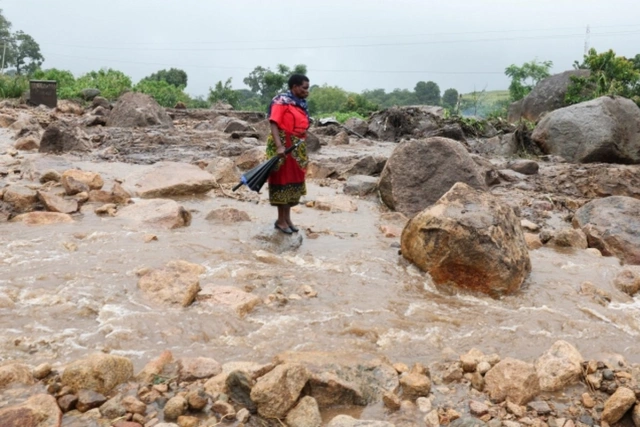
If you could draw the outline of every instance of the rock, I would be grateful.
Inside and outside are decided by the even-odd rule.
[[[91,101],[93,100],[101,94],[101,90],[94,88],[86,88],[88,89],[83,89],[80,93],[83,100],[87,101]]]
[[[461,366],[461,363],[457,362],[454,362],[447,367],[444,372],[442,377],[442,381],[446,384],[462,380],[464,373]]]
[[[536,412],[537,415],[549,415],[552,411],[548,403],[543,401],[534,401],[528,403],[527,408],[532,411]]]
[[[61,121],[57,121],[49,125],[44,132],[40,141],[39,148],[39,153],[50,153],[59,154],[69,152],[84,152],[91,151],[93,145],[88,141],[88,137],[82,132],[80,128]]]
[[[47,377],[52,371],[52,367],[48,362],[47,364],[46,362],[39,365],[35,368],[34,369],[32,373],[34,378],[38,380],[41,380]]]
[[[479,350],[474,348],[470,350],[465,354],[460,356],[460,360],[461,366],[464,372],[475,372],[479,363],[484,360],[484,354]]]
[[[427,376],[415,373],[404,374],[400,379],[400,384],[403,391],[403,397],[410,400],[415,400],[420,397],[426,397],[429,395],[431,388],[431,381]]]
[[[193,390],[187,393],[186,397],[188,404],[190,410],[195,411],[202,411],[208,404],[208,397],[203,388],[198,388],[197,390]]]
[[[306,144],[307,152],[311,153],[318,152],[321,148],[321,142],[318,136],[317,136],[311,132],[307,132],[307,137],[305,140]]]
[[[17,150],[27,151],[39,149],[39,144],[40,144],[39,140],[36,136],[32,135],[28,135],[18,139],[14,145]]]
[[[152,270],[141,276],[138,281],[138,286],[150,300],[160,304],[173,305],[178,305],[184,307],[191,305],[200,290],[199,277],[205,270],[202,266],[181,261],[168,263],[163,270]]]
[[[235,164],[239,169],[244,171],[249,170],[257,166],[266,160],[266,155],[264,147],[255,147],[257,148],[252,148],[245,151],[235,160]]]
[[[632,420],[635,426],[635,427],[639,427],[640,425],[640,404],[636,403],[636,404],[633,409],[632,414]]]
[[[616,256],[628,264],[640,265],[640,235],[637,231],[640,227],[640,200],[622,196],[613,196],[605,198],[593,200],[576,211],[573,220],[573,226],[581,229],[586,234],[589,246],[598,249],[604,256]]]
[[[101,106],[98,106],[91,111],[91,115],[97,118],[98,117],[102,118],[104,121],[104,118],[108,116],[110,114],[110,110]],[[106,121],[103,122],[105,123],[101,123],[102,125],[106,125]]]
[[[19,405],[5,407],[0,409],[0,425],[10,427],[59,427],[62,422],[62,413],[54,397],[44,394],[38,394],[31,397],[25,402]]]
[[[223,132],[230,134],[234,132],[247,132],[251,131],[255,132],[255,129],[251,127],[248,123],[242,120],[235,119],[231,119],[224,128]]]
[[[47,225],[67,223],[74,223],[73,219],[70,215],[61,213],[47,212],[31,212],[27,213],[21,214],[11,219],[11,222],[21,222],[25,224],[32,225]]]
[[[368,128],[368,124],[366,121],[356,117],[348,118],[344,125],[344,126],[353,131],[361,135],[363,135],[367,132]]]
[[[593,398],[589,393],[583,393],[581,397],[582,404],[586,408],[590,409],[596,406],[596,402]]]
[[[247,213],[234,208],[221,208],[219,209],[214,209],[206,216],[206,220],[211,221],[216,221],[228,224],[232,224],[242,222],[248,222],[252,220]]]
[[[260,248],[269,252],[279,254],[294,251],[301,247],[303,240],[301,233],[295,233],[292,235],[287,235],[277,230],[270,226],[253,237],[260,242]]]
[[[148,169],[141,173],[136,173],[126,178],[124,188],[130,193],[146,199],[181,196],[188,196],[205,193],[214,188],[216,184],[214,177],[209,173],[194,165],[177,162],[158,162]]]
[[[251,375],[241,370],[235,370],[230,372],[225,380],[226,389],[230,397],[233,401],[246,408],[252,413],[257,413],[257,407],[251,398],[251,390],[255,383]]]
[[[194,381],[200,379],[205,379],[213,377],[221,373],[222,369],[221,365],[215,359],[200,357],[195,358],[182,358],[178,360],[179,371],[180,377],[180,381]]]
[[[344,170],[340,173],[341,179],[355,175],[378,176],[383,170],[387,161],[387,157],[376,155],[367,155],[356,160]]]
[[[164,408],[164,416],[166,420],[177,420],[181,416],[185,414],[188,408],[188,404],[186,400],[183,396],[178,395],[168,400]]]
[[[394,424],[388,423],[390,422],[381,421],[359,420],[346,415],[338,415],[331,420],[327,426],[328,427],[395,427]],[[438,427],[439,425],[434,427]]]
[[[92,108],[94,109],[100,107],[108,111],[112,110],[111,109],[111,105],[109,101],[105,98],[100,96],[96,96],[98,97],[93,98],[92,104]]]
[[[452,421],[449,425],[452,427],[485,427],[488,425],[481,420],[471,417],[464,417],[462,418],[458,418]]]
[[[523,229],[533,232],[536,232],[540,230],[540,226],[539,225],[527,220],[521,220],[521,222],[520,223]]]
[[[150,96],[142,93],[132,92],[128,92],[121,96],[113,108],[107,121],[107,126],[112,127],[120,127],[124,128],[137,127],[158,126],[166,128],[172,128],[173,124],[172,120],[163,108]]]
[[[239,182],[241,176],[241,172],[236,166],[233,160],[223,157],[218,157],[211,160],[205,170],[210,173],[217,184],[234,184]]]
[[[40,177],[39,180],[42,184],[49,182],[60,182],[61,178],[61,174],[58,171],[49,169],[43,172]]]
[[[81,412],[86,412],[92,409],[97,408],[104,404],[107,400],[103,395],[94,391],[90,390],[80,390],[78,393],[78,400],[76,404],[76,409]]]
[[[513,403],[520,405],[526,404],[534,398],[540,391],[540,387],[537,375],[533,365],[522,361],[506,357],[485,374],[485,390],[494,401],[501,402],[507,399]]]
[[[631,409],[636,402],[636,397],[634,391],[626,387],[619,387],[613,395],[605,402],[601,420],[611,425],[618,422],[625,414],[630,409]]]
[[[398,396],[394,393],[390,392],[387,392],[383,395],[382,399],[385,407],[390,410],[393,411],[397,411],[401,409],[402,403],[402,402]]]
[[[213,403],[211,408],[213,412],[219,414],[227,419],[234,419],[236,415],[236,412],[233,406],[227,402],[223,401],[217,401]]]
[[[61,378],[62,385],[70,387],[72,391],[87,390],[91,390],[103,394],[107,394],[118,385],[127,381],[133,376],[133,364],[129,359],[122,357],[109,355],[102,353],[96,353],[86,358],[73,362],[66,367]]]
[[[0,114],[0,127],[3,128],[7,128],[11,126],[16,120],[17,119],[13,117],[8,115],[2,114]]]
[[[175,229],[176,228],[189,226],[192,218],[191,213],[182,206],[173,200],[157,199],[152,199],[148,200],[140,200],[135,203],[122,208],[117,212],[117,217],[123,218],[155,228]]]
[[[582,373],[582,366],[583,358],[576,348],[564,341],[556,341],[550,349],[537,359],[534,365],[538,376],[541,391],[550,392],[559,391],[578,382]]]
[[[632,297],[636,295],[640,290],[640,267],[633,266],[627,267],[625,269],[618,273],[613,282],[616,288]]]
[[[454,123],[452,124],[447,124],[433,131],[429,132],[425,135],[429,137],[434,137],[436,136],[451,139],[462,142],[466,142],[466,138],[463,130],[459,123]]]
[[[84,110],[82,106],[78,103],[71,100],[61,99],[63,100],[58,100],[57,105],[55,111],[59,113],[76,115],[80,116],[84,114]]]
[[[556,110],[565,106],[565,96],[568,88],[571,83],[571,76],[586,77],[591,73],[587,70],[572,70],[551,76],[540,81],[528,95],[522,100],[512,104],[509,108],[508,115],[508,122],[513,123],[523,119],[535,122],[545,113]]]
[[[303,365],[286,363],[278,366],[264,376],[260,377],[251,391],[251,400],[256,403],[260,415],[267,418],[284,418],[298,399],[303,388],[311,376],[310,372]]]
[[[408,135],[423,135],[440,128],[440,118],[443,114],[443,110],[441,107],[421,106],[409,106],[405,107],[393,107],[373,114],[370,119],[368,128],[365,136],[369,136],[386,141],[397,141],[402,137]]]
[[[0,390],[2,390],[16,384],[31,385],[35,382],[30,368],[26,365],[18,363],[11,363],[0,367]]]
[[[523,159],[517,159],[507,163],[507,168],[522,174],[527,175],[534,175],[538,174],[539,168],[539,164],[535,161]]]
[[[53,194],[41,191],[38,191],[37,194],[38,198],[44,205],[47,210],[51,212],[57,212],[61,213],[70,214],[78,211],[78,202],[74,200],[63,199],[63,198]]]
[[[350,141],[349,140],[349,136],[347,132],[345,131],[340,131],[337,135],[333,137],[330,144],[333,145],[348,145]]]
[[[449,191],[456,182],[463,182],[474,188],[482,190],[486,189],[483,177],[478,167],[466,150],[459,142],[443,138],[436,137],[421,141],[413,140],[401,143],[395,148],[380,177],[379,188],[381,199],[387,206],[408,216],[412,216],[433,204],[442,196]]]
[[[123,417],[127,413],[127,409],[123,405],[123,399],[122,395],[118,394],[105,402],[100,406],[99,410],[101,415],[106,418],[113,419]],[[134,396],[129,396],[125,399],[130,399],[137,400]],[[128,408],[131,405],[127,405]]]
[[[75,409],[78,401],[78,396],[72,394],[68,394],[61,397],[57,400],[58,405],[64,414]],[[122,414],[124,416],[124,410]]]
[[[587,249],[588,247],[587,237],[583,231],[579,229],[566,228],[557,232],[554,236],[551,242],[557,246],[562,247],[570,247],[580,249]]]
[[[146,384],[153,383],[157,376],[161,374],[166,366],[172,362],[173,358],[171,351],[164,351],[157,359],[153,360],[146,365],[141,372],[136,375],[135,380],[142,383]]]
[[[472,401],[470,402],[469,403],[469,410],[471,414],[477,417],[481,417],[489,413],[489,407],[485,404],[481,402],[476,401]]]
[[[632,101],[626,98],[605,96],[586,102],[559,109],[550,113],[541,120],[532,134],[532,139],[541,149],[546,154],[559,155],[568,161],[576,163],[591,163],[595,162],[633,164],[640,163],[640,108]]]
[[[306,396],[301,398],[297,405],[289,412],[286,418],[286,424],[290,427],[320,427],[322,424],[322,418],[317,403],[313,397]]]
[[[425,416],[424,421],[426,427],[440,427],[440,418],[437,410],[434,409],[434,410],[430,412]]]
[[[420,213],[410,220],[403,231],[401,239],[402,256],[430,274],[436,284],[448,286],[456,285],[462,288],[494,295],[503,295],[517,291],[531,270],[531,264],[526,244],[519,221],[509,206],[489,193],[480,192],[462,183],[458,183],[433,206]]]
[[[15,212],[29,212],[33,210],[34,206],[38,199],[36,191],[26,187],[18,185],[10,185],[4,189],[3,199],[5,203],[9,204]]]
[[[200,296],[203,303],[219,306],[224,306],[228,307],[237,313],[238,316],[243,317],[252,312],[256,306],[260,305],[261,301],[259,297],[230,286],[206,286]]]
[[[341,212],[356,212],[358,209],[357,205],[350,197],[339,195],[333,197],[318,197],[315,202],[314,207],[319,210],[329,211],[334,213]]]
[[[396,392],[399,388],[399,382],[397,372],[388,362],[361,354],[312,352],[287,352],[276,356],[275,363],[294,363],[304,365],[312,373],[305,393],[315,398],[320,408],[328,408],[337,405],[353,405],[364,406],[380,402],[384,394],[388,392]]]

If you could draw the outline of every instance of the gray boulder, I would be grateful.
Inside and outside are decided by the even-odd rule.
[[[578,163],[591,163],[596,162],[630,164],[640,164],[640,108],[632,101],[626,98],[605,96],[589,101],[554,111],[543,118],[532,134],[532,139],[545,154],[551,154],[560,156],[571,162]]]
[[[107,126],[128,128],[133,127],[145,127],[150,126],[173,127],[172,120],[163,107],[160,106],[153,98],[148,95],[140,93],[128,92],[121,96],[111,112],[107,121]]]
[[[39,153],[53,153],[58,154],[68,152],[84,152],[92,150],[92,144],[88,141],[88,137],[81,131],[79,127],[72,126],[62,121],[58,121],[49,125],[42,136],[39,149]]]
[[[458,182],[463,182],[478,190],[486,190],[485,179],[481,171],[462,144],[456,141],[444,138],[436,137],[423,140],[412,140],[401,143],[397,146],[386,164],[380,178],[379,189],[382,200],[388,207],[408,216],[412,216],[433,204],[442,196],[450,190],[452,186]]]
[[[89,101],[93,100],[95,98],[101,94],[101,92],[99,89],[91,88],[86,88],[88,89],[83,89],[81,92],[81,96],[84,100]]]
[[[516,122],[522,119],[530,120],[535,122],[545,113],[564,107],[565,105],[564,99],[568,88],[571,83],[571,77],[575,76],[586,77],[591,73],[587,70],[571,70],[551,76],[543,80],[523,99],[512,104],[509,108],[508,117],[508,121],[512,123]]]

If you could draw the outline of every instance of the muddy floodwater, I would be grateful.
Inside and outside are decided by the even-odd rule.
[[[212,194],[179,200],[193,215],[191,226],[171,231],[147,229],[118,218],[97,216],[87,204],[73,224],[31,226],[18,223],[0,223],[0,361],[21,360],[33,365],[48,361],[58,366],[99,350],[131,358],[137,370],[167,349],[177,356],[208,356],[223,362],[243,360],[265,362],[282,351],[344,351],[385,355],[393,362],[431,362],[453,352],[460,354],[474,348],[531,361],[559,339],[570,341],[587,358],[605,357],[610,353],[622,353],[629,362],[640,363],[640,302],[614,289],[611,281],[622,268],[617,258],[595,256],[591,251],[544,248],[531,252],[532,273],[519,293],[499,300],[436,289],[425,274],[406,262],[399,254],[399,238],[387,238],[380,231],[382,207],[375,199],[355,200],[357,211],[334,213],[301,206],[292,215],[304,239],[300,249],[266,260],[256,255],[263,248],[257,235],[273,232],[274,209],[268,205],[265,194],[246,202]],[[183,260],[207,267],[200,279],[203,294],[213,285],[235,286],[258,296],[265,302],[244,317],[200,298],[187,309],[155,305],[138,289],[136,272],[143,268],[160,268],[172,260]],[[70,160],[74,166],[102,174],[106,186],[140,166],[118,163],[93,163]],[[252,221],[226,225],[205,220],[207,212],[225,206],[247,211]],[[323,186],[310,181],[307,200],[341,193],[341,186]],[[610,294],[611,302],[603,305],[601,298],[580,291],[586,281]],[[316,298],[295,298],[306,284],[319,293]],[[145,243],[148,233],[156,234],[157,240]]]

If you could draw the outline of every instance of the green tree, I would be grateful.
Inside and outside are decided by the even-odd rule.
[[[237,92],[231,86],[232,82],[232,78],[228,78],[224,84],[220,81],[216,82],[215,88],[210,88],[209,91],[208,101],[212,104],[220,101],[225,102],[231,105],[235,108],[239,107],[238,106],[239,96]]]
[[[124,93],[133,89],[133,86],[130,77],[119,71],[111,69],[100,69],[102,70],[90,72],[80,77],[76,81],[76,96],[82,90],[88,88],[95,88],[101,90],[101,96],[114,101]]]
[[[158,81],[164,81],[176,87],[181,87],[186,88],[188,80],[188,76],[186,72],[182,70],[174,68],[168,70],[164,69],[152,74],[143,80]]]
[[[443,106],[452,110],[456,109],[458,102],[459,94],[457,90],[453,88],[452,88],[445,90],[444,95],[443,93],[442,100]]]
[[[424,81],[421,81],[416,84],[414,91],[417,99],[421,104],[430,105],[440,105],[441,99],[441,94],[439,86],[435,82],[431,81],[425,83]]]
[[[309,110],[312,115],[337,112],[340,111],[347,101],[349,94],[341,88],[334,86],[325,85],[321,86],[315,86],[310,90],[310,94],[308,100]]]
[[[634,66],[635,69],[640,70],[640,54],[637,54],[631,61],[633,62]]]
[[[40,66],[44,60],[44,58],[41,54],[39,44],[29,35],[21,31],[17,31],[12,38],[13,59],[12,63],[16,68],[17,75],[20,75],[24,72],[29,75],[35,72]]]
[[[517,101],[523,98],[543,79],[550,76],[550,70],[553,64],[552,61],[539,62],[536,60],[524,63],[521,67],[513,64],[505,69],[505,74],[512,79],[509,88],[512,101]]]
[[[355,113],[361,116],[366,117],[371,113],[379,109],[378,105],[368,100],[363,95],[357,94],[349,94],[345,103],[341,107],[339,112],[348,113]]]
[[[276,72],[258,65],[243,81],[254,93],[259,94],[263,103],[267,103],[277,94],[288,89],[287,84],[289,77],[293,74],[306,74],[307,70],[306,65],[300,64],[294,66],[293,69],[283,64],[278,64]]]
[[[33,78],[39,80],[51,80],[57,82],[57,88],[58,98],[63,99],[72,98],[78,96],[79,92],[76,88],[76,79],[70,71],[52,68],[52,69],[43,70],[39,69],[34,72]]]
[[[142,79],[133,89],[134,91],[144,93],[154,98],[161,106],[170,108],[175,106],[178,102],[182,102],[186,105],[190,103],[190,97],[183,92],[184,87],[182,86],[177,87],[164,80],[154,80]]]
[[[583,66],[590,71],[589,77],[572,76],[570,85],[565,98],[566,104],[573,104],[608,95],[617,95],[630,98],[640,106],[640,69],[636,68],[635,60],[630,60],[622,56],[617,56],[613,50],[599,54],[592,48],[584,58]]]

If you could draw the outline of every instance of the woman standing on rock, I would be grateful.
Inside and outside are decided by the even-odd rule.
[[[306,132],[309,126],[309,117],[306,99],[309,94],[309,80],[305,75],[295,74],[289,78],[288,85],[289,91],[273,98],[268,110],[268,117],[271,127],[271,133],[268,138],[266,151],[268,159],[278,155],[281,159],[268,179],[270,204],[278,208],[278,218],[274,225],[276,229],[286,234],[291,234],[298,231],[291,220],[290,213],[292,207],[298,204],[301,196],[306,195],[305,173],[308,162],[305,142]],[[285,149],[301,142],[292,152],[285,154]]]

